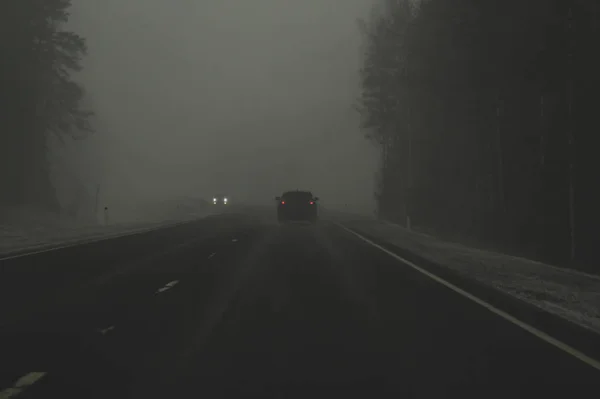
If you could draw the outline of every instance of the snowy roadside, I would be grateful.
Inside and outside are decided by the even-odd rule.
[[[149,220],[143,220],[115,223],[104,226],[96,224],[77,224],[65,222],[61,220],[47,217],[41,217],[34,223],[29,220],[22,220],[0,223],[0,257],[9,256],[16,253],[31,252],[48,248],[64,246],[142,232],[176,225],[195,220],[210,215],[208,211],[169,213],[162,215],[155,215]]]
[[[186,221],[187,220],[169,221],[157,222],[153,223],[121,224],[106,226],[82,226],[70,228],[55,229],[41,226],[31,230],[10,226],[0,225],[0,256],[9,255],[16,252],[33,251],[48,247],[70,245],[77,243],[135,233],[173,225]]]
[[[367,220],[352,220],[341,223],[349,228],[366,234],[413,253],[438,265],[446,267],[464,276],[477,280],[550,312],[590,329],[600,332],[600,276],[563,269],[527,259],[471,248],[459,244],[444,242],[430,235],[409,231],[402,227],[389,223]]]

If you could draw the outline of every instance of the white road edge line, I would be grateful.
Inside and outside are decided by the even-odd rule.
[[[0,392],[0,399],[8,399],[16,396],[28,387],[32,385],[44,376],[47,372],[31,372],[19,378],[15,383],[13,387],[5,389]]]
[[[179,280],[175,280],[168,283],[163,287],[159,289],[154,293],[157,294],[158,294],[168,290],[172,288],[179,283]]]
[[[26,252],[13,255],[9,255],[5,257],[0,257],[0,261],[4,261],[38,254],[50,252],[73,247],[80,245],[93,243],[129,236],[142,234],[166,228],[174,227],[185,224],[191,223],[200,220],[198,219],[190,220],[146,228],[125,232],[106,235],[107,236],[92,237],[88,239],[76,240],[77,239],[68,241],[62,245],[58,244],[59,246],[36,250],[33,247],[31,252]],[[27,251],[27,247],[22,250]],[[41,244],[42,247],[45,244]]]
[[[600,361],[590,357],[570,346],[542,331],[530,325],[499,309],[477,297],[433,274],[413,263],[377,244],[349,228],[339,223],[334,223],[339,227],[348,232],[354,235],[363,241],[389,255],[399,261],[407,265],[446,287],[480,305],[490,311],[521,328],[542,340],[550,344],[585,363],[590,366],[600,371]]]
[[[217,253],[212,253],[212,254],[208,256],[208,260],[209,259],[215,256],[216,254]]]

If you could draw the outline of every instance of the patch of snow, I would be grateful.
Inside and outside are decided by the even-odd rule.
[[[439,265],[446,267],[460,274],[477,280],[550,312],[590,329],[600,332],[600,276],[593,275],[566,269],[523,258],[472,248],[458,244],[445,242],[430,235],[419,233],[391,223],[355,219],[343,221],[344,225],[358,232],[363,232],[395,246],[405,249]]]
[[[45,212],[28,207],[20,207],[0,208],[0,254],[6,254],[23,251],[38,249],[42,247],[64,245],[72,243],[137,232],[154,228],[163,227],[201,218],[210,214],[212,210],[201,201],[187,199],[156,204],[144,204],[137,207],[132,207],[133,212],[127,216],[123,215],[117,219],[110,217],[107,224],[93,223],[88,221],[82,222],[63,216]]]

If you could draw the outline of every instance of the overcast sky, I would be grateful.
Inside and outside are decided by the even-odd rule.
[[[363,139],[352,104],[357,96],[361,38],[355,20],[368,15],[371,0],[73,0],[72,26],[88,40],[89,50],[82,78],[98,116],[96,136],[87,145],[99,153],[93,159],[102,159],[102,193],[107,202],[143,196],[162,197],[195,194],[210,196],[215,192],[223,192],[238,198],[272,197],[287,189],[309,189],[329,203],[351,202],[357,205],[372,208],[373,177],[375,168],[375,150]]]

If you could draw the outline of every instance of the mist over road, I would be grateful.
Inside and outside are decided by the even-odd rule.
[[[198,397],[222,398],[245,397],[296,397],[362,394],[377,397],[392,394],[401,397],[521,397],[567,394],[578,397],[598,386],[598,371],[402,263],[340,227],[326,216],[315,226],[299,224],[276,225],[273,208],[238,208],[233,211],[171,228],[2,261],[2,389],[8,389],[24,376],[35,382],[22,391],[23,397],[107,398]]]
[[[86,179],[102,183],[101,198],[111,206],[136,201],[144,202],[185,195],[213,196],[215,192],[226,192],[233,197],[254,201],[273,196],[287,189],[308,187],[323,196],[341,202],[349,197],[363,209],[373,209],[373,181],[378,155],[376,147],[365,141],[360,127],[360,117],[354,108],[360,89],[358,74],[361,66],[363,39],[355,21],[369,14],[370,0],[317,0],[294,2],[274,0],[177,1],[137,0],[113,1],[82,0],[73,3],[70,25],[86,39],[89,49],[80,78],[90,96],[97,114],[97,134],[81,144],[87,159],[73,162],[95,176]]]

